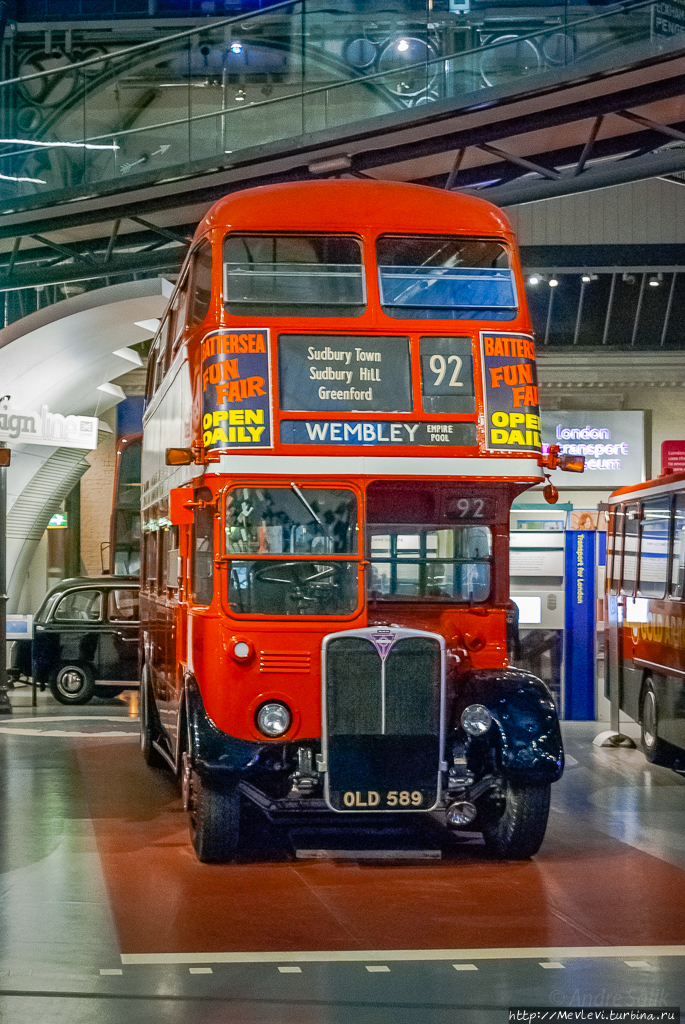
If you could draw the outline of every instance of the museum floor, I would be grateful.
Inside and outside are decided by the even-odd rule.
[[[348,855],[364,848],[365,836],[350,828],[277,832],[254,811],[247,814],[253,849],[239,865],[203,866],[194,858],[179,795],[169,776],[144,766],[137,747],[136,695],[68,710],[41,694],[37,710],[30,707],[30,690],[20,687],[13,694],[14,714],[0,720],[0,1021],[4,1024],[157,1024],[296,1024],[494,1024],[508,1019],[508,1007],[664,1007],[685,1004],[685,778],[647,763],[639,750],[596,748],[590,742],[601,727],[591,722],[564,725],[568,766],[562,781],[554,787],[549,829],[540,854],[528,863],[497,863],[487,859],[477,836],[452,837],[429,820],[383,835],[384,860]]]

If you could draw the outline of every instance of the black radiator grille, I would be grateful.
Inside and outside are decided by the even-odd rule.
[[[326,673],[327,730],[329,736],[350,735],[438,735],[440,722],[441,651],[438,641],[430,637],[405,637],[396,641],[385,659],[385,666],[380,652],[370,640],[358,636],[332,639],[327,646]]]

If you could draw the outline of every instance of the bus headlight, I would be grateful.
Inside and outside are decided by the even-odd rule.
[[[292,715],[289,708],[285,704],[278,702],[270,702],[263,705],[259,710],[256,717],[257,728],[265,735],[272,738],[278,737],[284,735],[290,727],[292,720]]]
[[[471,704],[462,713],[461,718],[461,722],[464,729],[470,736],[476,737],[484,735],[490,727],[492,722],[492,716],[489,710],[483,704]]]

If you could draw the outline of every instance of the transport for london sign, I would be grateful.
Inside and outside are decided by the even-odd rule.
[[[229,448],[248,449],[272,447],[272,439],[269,334],[268,328],[245,328],[241,332],[215,331],[205,337],[202,344],[203,444],[205,448]]]
[[[534,343],[530,336],[503,332],[480,332],[483,375],[483,389],[486,424],[486,448],[495,451],[542,451],[540,427],[540,417]]]

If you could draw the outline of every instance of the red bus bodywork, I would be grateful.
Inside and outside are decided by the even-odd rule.
[[[640,723],[643,748],[650,762],[675,767],[685,759],[685,642],[683,585],[685,581],[685,473],[670,472],[656,479],[615,491],[609,499],[605,609],[606,637],[606,697],[612,700],[614,724],[618,728],[618,708]]]
[[[198,227],[188,260],[151,353],[148,371],[148,407],[144,420],[142,499],[144,547],[141,604],[144,649],[143,746],[149,760],[162,756],[183,774],[196,848],[201,859],[222,859],[202,846],[202,803],[225,738],[236,779],[246,750],[283,761],[278,783],[241,781],[242,792],[275,814],[289,797],[290,807],[345,810],[329,797],[321,674],[331,636],[377,629],[415,632],[442,644],[441,745],[449,742],[464,707],[489,702],[492,719],[513,694],[534,722],[524,743],[507,722],[518,715],[505,715],[489,732],[499,767],[488,798],[501,810],[506,802],[505,777],[544,787],[561,775],[562,756],[554,707],[541,683],[507,667],[509,509],[515,496],[542,479],[534,348],[515,240],[503,213],[481,199],[397,183],[325,181],[252,189],[218,201]],[[225,260],[222,246],[233,237],[263,253],[254,239],[268,233],[315,249],[320,235],[352,238],[362,253],[363,303],[342,315],[294,315],[286,289],[281,307],[242,316],[225,308],[231,288],[245,301],[233,274],[249,277],[255,266]],[[407,278],[411,289],[421,265],[376,267],[376,246],[400,236],[419,248],[428,240],[476,239],[474,246],[499,247],[509,263],[516,307],[502,319],[459,319],[390,305],[378,285],[402,297]],[[269,562],[264,526],[258,551],[240,557],[226,546],[242,493],[245,519],[263,494],[290,502],[332,491],[357,498],[358,546],[318,557],[320,582],[292,583],[313,557],[274,555]],[[406,570],[397,545],[411,545],[423,596],[420,602],[387,593],[378,600],[367,589],[374,543],[395,553],[377,570],[391,589]],[[446,794],[469,796],[465,780],[486,775],[483,763],[466,772],[467,757],[442,751],[435,806],[445,806]],[[242,589],[259,589],[255,579],[274,591],[287,586],[298,614],[236,613]],[[357,580],[359,598],[343,611],[328,615],[320,596],[327,576]],[[456,560],[429,582],[438,546],[461,543],[461,522],[472,524],[468,542],[477,554]],[[256,716],[267,704],[290,709],[290,724],[279,737],[265,735]],[[325,403],[366,401],[374,393],[392,406],[390,378],[397,381],[397,409],[332,411]],[[194,599],[193,567],[211,548],[212,596]],[[437,392],[452,385],[456,393],[465,367],[472,367],[472,404],[455,413],[458,402]],[[503,270],[473,270],[475,295],[485,274],[493,289],[508,287]],[[471,580],[458,601],[444,599],[444,580],[449,575]],[[443,265],[426,287],[441,287],[463,271]],[[192,465],[168,466],[167,449],[192,453]],[[345,283],[358,272],[328,262],[322,269]],[[401,524],[404,518],[415,530],[375,532],[374,522]],[[285,262],[297,291],[301,273],[293,261]],[[484,522],[491,545],[487,559],[480,550]],[[204,555],[190,552],[203,529]],[[354,807],[368,807],[361,782]],[[311,793],[301,781],[310,772]],[[350,384],[353,364],[360,383]],[[302,614],[307,599],[315,613]]]

